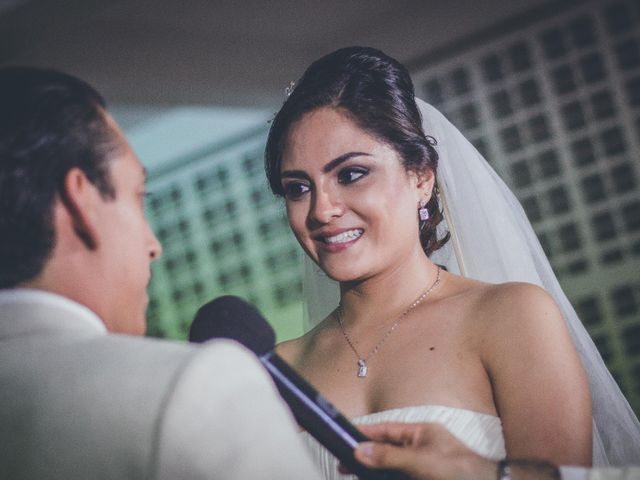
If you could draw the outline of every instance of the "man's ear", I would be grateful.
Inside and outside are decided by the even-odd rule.
[[[97,220],[97,213],[96,209],[100,194],[97,188],[87,177],[83,171],[78,168],[73,168],[66,173],[60,194],[62,202],[72,222],[75,233],[90,250],[95,250],[98,245]]]

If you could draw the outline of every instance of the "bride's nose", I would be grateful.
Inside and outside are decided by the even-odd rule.
[[[328,188],[318,188],[312,196],[309,214],[309,219],[322,224],[327,224],[334,218],[340,217],[344,211],[344,204],[339,194],[332,189]]]

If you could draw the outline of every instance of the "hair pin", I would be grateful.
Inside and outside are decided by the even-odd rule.
[[[290,96],[294,89],[296,81],[291,81],[287,87],[285,89],[285,97],[287,98]]]

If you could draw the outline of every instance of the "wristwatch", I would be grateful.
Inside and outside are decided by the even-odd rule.
[[[497,480],[512,480],[511,472],[511,468],[508,463],[507,459],[503,459],[498,462],[497,475]]]

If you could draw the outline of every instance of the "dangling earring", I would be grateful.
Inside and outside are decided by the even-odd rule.
[[[419,218],[421,222],[423,222],[429,219],[429,212],[427,208],[426,209],[427,201],[423,199],[423,200],[420,201],[420,206],[418,210]]]

